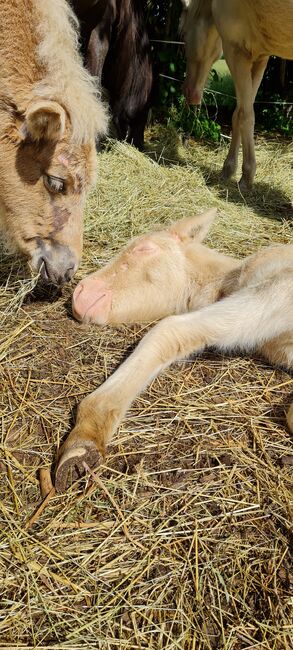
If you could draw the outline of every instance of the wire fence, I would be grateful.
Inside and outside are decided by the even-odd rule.
[[[259,105],[280,105],[284,107],[287,106],[293,106],[293,102],[289,102],[281,100],[274,101],[266,100],[258,100],[253,103]],[[219,95],[223,97],[236,100],[236,96],[221,92],[221,91],[206,88],[203,93],[206,94]],[[168,40],[158,39],[151,39],[150,42],[153,43],[169,44],[173,45],[177,45],[181,46],[185,44],[183,41]],[[175,77],[161,73],[159,73],[159,76],[166,79],[177,82],[182,84],[184,80],[179,79]]]

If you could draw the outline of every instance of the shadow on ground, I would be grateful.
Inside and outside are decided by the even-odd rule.
[[[263,181],[256,181],[252,189],[242,194],[235,178],[225,182],[220,181],[220,170],[214,168],[213,163],[209,165],[202,162],[202,150],[198,160],[194,157],[190,157],[188,164],[201,172],[208,187],[213,187],[218,198],[241,205],[246,205],[254,210],[259,216],[283,221],[285,220],[293,223],[293,204],[292,197],[281,189]],[[181,154],[183,146],[188,150],[189,145],[196,147],[194,140],[188,139],[183,140],[181,135],[172,127],[164,126],[157,126],[153,135],[151,134],[145,149],[145,154],[159,164],[167,166],[179,165],[186,166],[186,157]],[[218,145],[203,143],[207,152],[210,148],[211,156],[215,149],[218,150]],[[284,148],[289,144],[284,140]],[[278,143],[278,147],[282,147],[282,143]],[[240,163],[239,165],[238,178],[240,170]]]

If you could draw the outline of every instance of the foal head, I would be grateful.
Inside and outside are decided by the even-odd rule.
[[[77,286],[74,292],[72,304],[74,317],[85,323],[107,324],[130,323],[141,321],[150,321],[162,318],[170,314],[186,310],[191,275],[190,248],[193,252],[193,257],[216,215],[216,210],[212,209],[198,216],[179,221],[166,230],[159,231],[135,238],[117,257],[102,269],[84,278]],[[204,269],[199,267],[198,275],[204,274]]]

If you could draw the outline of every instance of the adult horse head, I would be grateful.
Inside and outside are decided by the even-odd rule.
[[[0,5],[0,50],[1,56],[0,129],[0,219],[3,231],[14,248],[28,257],[31,265],[47,281],[59,284],[70,279],[77,269],[82,250],[83,212],[86,194],[95,177],[95,136],[105,133],[106,119],[103,107],[96,98],[92,83],[79,58],[74,17],[65,0],[53,0],[49,3],[34,0],[30,3],[20,0],[12,6],[8,0]]]
[[[222,45],[221,38],[215,25],[212,13],[212,4],[211,0],[182,0],[183,7],[180,19],[180,30],[185,41],[186,59],[187,63],[186,72],[186,77],[183,86],[183,92],[189,105],[199,105],[201,102],[205,85],[213,63],[221,56],[222,50]]]
[[[95,78],[97,84],[101,84],[106,91],[118,139],[126,141],[143,150],[144,140],[144,131],[153,94],[153,75],[151,59],[151,49],[145,21],[145,3],[141,0],[71,0],[72,7],[80,21],[81,35],[81,49],[86,67]]]

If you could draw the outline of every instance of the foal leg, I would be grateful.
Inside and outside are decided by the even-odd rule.
[[[237,99],[237,105],[232,118],[232,138],[229,152],[223,167],[223,178],[229,178],[236,170],[240,141],[242,139],[243,157],[242,177],[239,184],[241,190],[247,189],[252,186],[256,166],[254,148],[254,113],[253,104],[267,64],[268,57],[264,57],[257,61],[253,62],[242,54],[232,46],[226,45],[224,48],[225,57],[233,78],[235,86]]]
[[[272,320],[274,320],[274,330],[277,334],[278,324],[282,307],[277,293],[274,300],[258,286],[257,290],[242,288],[238,293],[196,312],[166,318],[157,324],[142,340],[136,349],[109,379],[80,403],[76,425],[68,437],[60,451],[56,475],[56,488],[60,491],[64,490],[69,480],[80,475],[83,470],[83,460],[90,465],[96,464],[100,457],[104,455],[106,447],[133,400],[156,375],[173,362],[193,352],[198,352],[209,346],[214,346],[220,349],[232,349],[236,347],[244,349],[257,346],[269,336]]]

